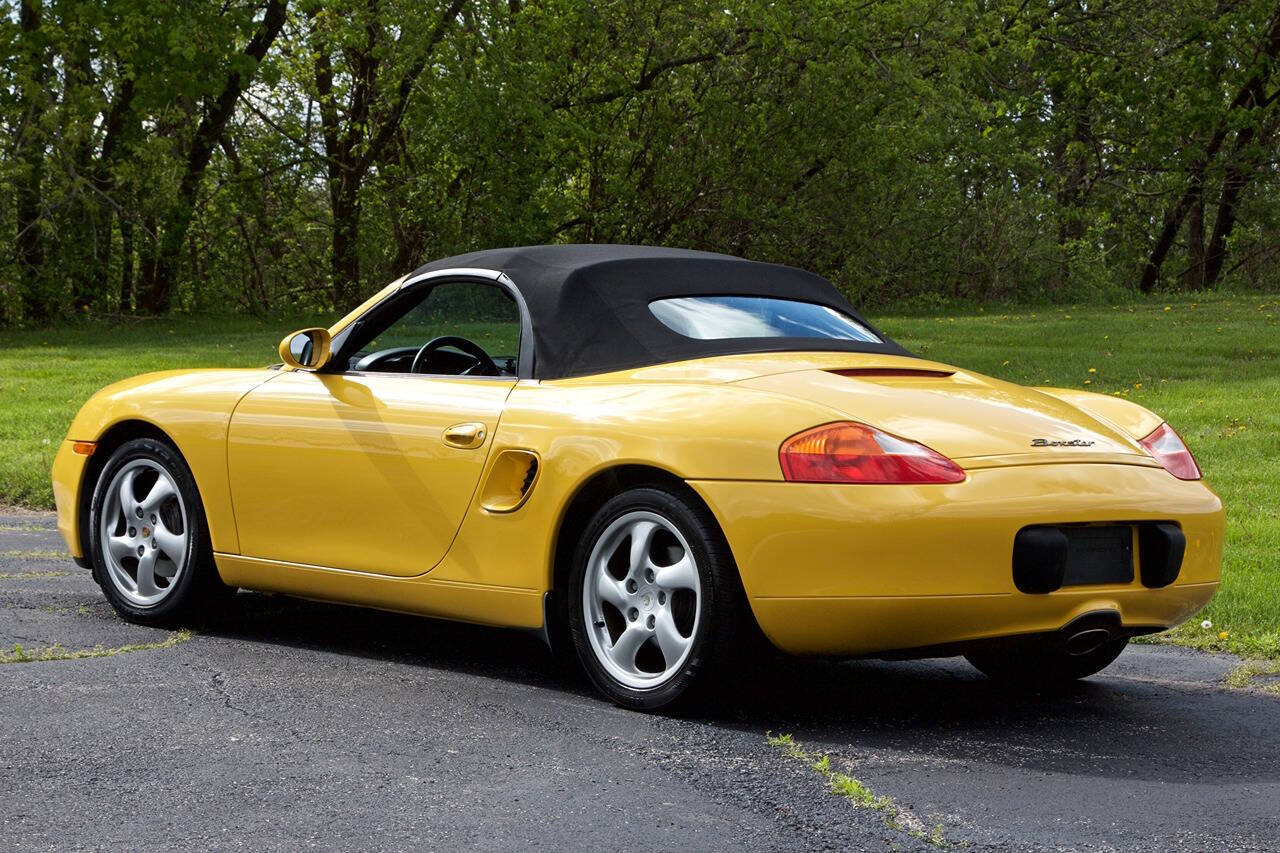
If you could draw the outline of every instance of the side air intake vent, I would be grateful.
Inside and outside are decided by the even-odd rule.
[[[535,487],[540,467],[537,454],[529,450],[507,449],[499,452],[490,468],[481,492],[480,505],[489,512],[501,513],[513,512],[523,505]]]

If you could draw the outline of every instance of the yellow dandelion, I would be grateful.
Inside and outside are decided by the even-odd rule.
[[[1220,640],[1221,639],[1225,640],[1229,635],[1229,631],[1221,631],[1218,636]]]
[[[1144,383],[1138,382],[1133,385],[1134,389],[1141,389]]]
[[[1091,385],[1092,384],[1092,380],[1086,379],[1083,384],[1087,385]]]
[[[1171,306],[1166,305],[1163,309],[1166,313],[1171,311],[1172,310]]]
[[[1091,368],[1088,368],[1088,372],[1091,374],[1097,373],[1097,369],[1093,367],[1089,367]]]

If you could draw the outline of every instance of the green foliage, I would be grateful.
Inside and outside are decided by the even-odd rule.
[[[0,651],[0,664],[7,664],[87,659],[113,656],[135,652],[167,649],[186,642],[193,636],[191,631],[183,629],[172,632],[163,640],[153,642],[128,644],[117,647],[104,647],[100,645],[84,649],[68,649],[58,644],[31,649],[25,648],[19,644],[14,644],[12,652]]]
[[[908,811],[901,809],[891,797],[877,794],[861,781],[850,775],[833,769],[830,755],[824,753],[816,758],[788,733],[776,735],[766,732],[766,743],[781,750],[788,759],[806,762],[825,782],[830,792],[847,800],[856,807],[870,809],[881,813],[888,827],[896,831],[906,832],[909,836],[935,846],[948,846],[941,822],[936,822],[931,830],[926,831],[924,824]]]
[[[1257,689],[1280,696],[1280,661],[1272,660],[1270,661],[1247,661],[1241,664],[1229,673],[1225,682],[1231,687]]]
[[[0,259],[0,320],[28,325],[75,313],[226,309],[263,314],[298,308],[341,307],[431,257],[480,247],[569,240],[680,244],[800,265],[829,275],[858,303],[901,303],[909,299],[1050,300],[1101,298],[1139,283],[1166,288],[1275,288],[1280,248],[1280,171],[1274,169],[1280,125],[1280,9],[1273,0],[1125,0],[1112,4],[944,3],[898,0],[852,6],[844,2],[487,0],[293,0],[276,35],[268,24],[284,0],[0,0],[0,119],[8,141],[0,147],[0,227],[14,244]],[[261,63],[250,49],[269,35]]]
[[[829,771],[825,774],[828,778],[830,786],[832,792],[849,800],[858,806],[880,810],[891,810],[895,808],[892,798],[882,796],[878,796],[859,780],[843,773]]]

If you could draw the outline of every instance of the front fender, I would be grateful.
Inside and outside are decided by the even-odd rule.
[[[143,424],[168,436],[190,466],[199,491],[214,549],[236,554],[239,548],[227,474],[226,437],[231,414],[239,400],[249,391],[278,374],[270,369],[166,371],[143,375],[112,384],[93,395],[77,413],[56,456],[52,476],[59,528],[73,556],[83,558],[81,512],[94,478],[128,424]],[[70,449],[73,442],[99,442],[93,457],[80,456]]]

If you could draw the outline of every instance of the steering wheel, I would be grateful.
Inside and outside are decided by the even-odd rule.
[[[415,355],[411,364],[409,373],[417,373],[430,355],[437,350],[444,347],[451,347],[458,350],[474,359],[475,363],[458,375],[476,375],[495,376],[500,374],[499,368],[489,355],[477,344],[461,336],[446,335],[434,338],[422,346]]]

